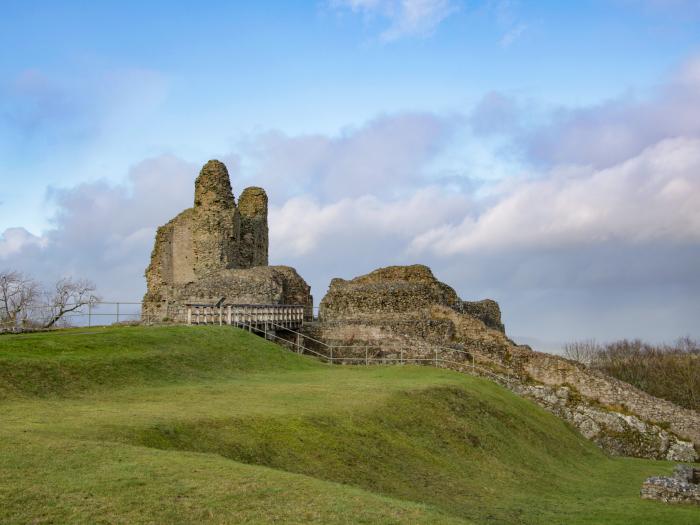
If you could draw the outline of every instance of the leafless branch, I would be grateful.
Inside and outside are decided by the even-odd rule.
[[[31,304],[40,295],[40,288],[37,282],[30,277],[25,275],[20,272],[11,270],[0,272],[0,321],[13,326],[26,319]]]
[[[590,340],[585,340],[564,344],[564,356],[572,360],[577,361],[586,365],[590,365],[595,356],[596,356],[602,348],[592,339]]]
[[[75,281],[70,278],[63,278],[56,283],[54,291],[47,296],[50,309],[50,314],[46,320],[44,326],[46,328],[50,328],[56,325],[65,315],[75,311],[87,305],[92,305],[100,301],[100,297],[95,294],[96,288],[95,284],[88,280],[83,279]]]

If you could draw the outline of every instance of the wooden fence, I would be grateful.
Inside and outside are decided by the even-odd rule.
[[[222,305],[200,304],[187,304],[187,325],[224,325],[262,327],[275,325],[287,329],[300,328],[304,321],[306,307],[302,305],[285,305],[235,304]]]

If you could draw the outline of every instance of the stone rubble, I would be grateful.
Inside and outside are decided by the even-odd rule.
[[[640,491],[640,495],[642,499],[649,499],[662,501],[668,503],[687,503],[700,505],[700,469],[696,469],[689,465],[677,465],[671,477],[653,477],[649,478],[644,482]]]

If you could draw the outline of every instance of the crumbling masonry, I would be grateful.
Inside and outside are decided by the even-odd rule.
[[[468,372],[471,355],[482,366],[509,377],[506,386],[568,422],[610,454],[681,461],[696,461],[699,456],[694,445],[700,445],[700,414],[649,395],[628,384],[558,356],[536,352],[509,339],[505,333],[498,304],[491,300],[472,302],[461,300],[454,289],[436,279],[431,270],[423,265],[384,267],[351,280],[333,279],[326,295],[321,302],[318,322],[305,324],[304,330],[313,339],[337,347],[336,357],[351,357],[358,354],[352,348],[370,349],[370,358],[396,363],[396,347],[407,347],[401,358],[426,361],[438,347],[449,355],[453,362],[442,366]],[[457,348],[465,353],[448,352]]]
[[[453,288],[435,278],[428,266],[416,265],[383,268],[350,280],[334,279],[320,306],[319,321],[304,324],[303,330],[311,341],[336,347],[335,358],[354,358],[359,347],[362,357],[397,362],[396,347],[408,348],[400,357],[423,363],[430,355],[437,366],[437,348],[453,357],[448,368],[476,373],[475,360],[481,369],[507,376],[506,386],[565,420],[610,454],[682,461],[697,461],[700,444],[700,415],[640,391],[630,385],[560,357],[538,353],[507,338],[498,304],[490,299],[474,302],[461,300]],[[291,266],[268,266],[267,196],[262,188],[246,188],[236,203],[226,167],[219,161],[208,161],[195,181],[194,205],[158,229],[150,264],[146,271],[147,287],[142,314],[148,321],[185,321],[186,305],[268,305],[305,305],[308,319],[312,319],[312,299],[309,286]]]
[[[255,187],[245,188],[236,204],[226,166],[219,161],[211,160],[205,164],[195,182],[194,206],[184,211],[158,229],[150,264],[146,270],[147,292],[144,298],[144,317],[156,321],[177,320],[182,314],[184,305],[193,303],[216,304],[302,304],[312,309],[311,289],[293,268],[284,266],[268,266],[268,252],[267,195],[262,188]]]

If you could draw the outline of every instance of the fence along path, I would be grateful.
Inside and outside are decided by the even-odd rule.
[[[67,310],[60,318],[56,325],[50,328],[56,329],[68,326],[105,326],[113,323],[136,322],[142,320],[142,302],[128,301],[111,302],[101,301],[92,301],[81,304],[69,303],[62,305]],[[7,319],[0,310],[0,331],[14,331],[21,332],[26,330],[39,329],[58,311],[59,305],[43,304],[29,304],[13,319]],[[145,319],[146,323],[151,322]]]
[[[406,338],[403,344],[379,344],[371,346],[341,345],[331,345],[285,326],[271,321],[252,323],[241,319],[231,324],[261,335],[266,339],[276,342],[301,354],[308,354],[330,364],[375,364],[394,365],[415,364],[446,368],[473,375],[483,376],[505,385],[510,385],[514,380],[507,370],[493,362],[490,358],[475,351],[459,349]],[[294,340],[281,337],[277,333],[278,329],[293,335]],[[356,355],[348,356],[349,352]],[[499,369],[500,374],[493,369]]]
[[[353,345],[349,346],[331,345],[297,331],[311,317],[305,305],[253,304],[220,305],[204,304],[189,304],[176,315],[181,321],[191,325],[231,325],[259,334],[299,353],[310,355],[330,364],[419,364],[451,369],[476,375],[485,376],[507,385],[513,380],[508,372],[488,357],[473,349],[467,350],[437,345],[421,340],[404,339],[402,344],[363,346]],[[143,318],[141,311],[132,311],[129,307],[142,306],[137,302],[96,302],[84,305],[80,309],[64,316],[64,320],[69,322],[74,319],[81,319],[84,326],[104,325],[99,320],[110,318],[122,321],[140,320],[150,324],[150,320]],[[47,305],[31,305],[34,312],[54,308]],[[277,335],[279,329],[292,336],[294,341]],[[105,312],[103,307],[112,307],[111,311]],[[14,323],[6,328],[15,329]],[[5,328],[0,322],[0,331]]]

